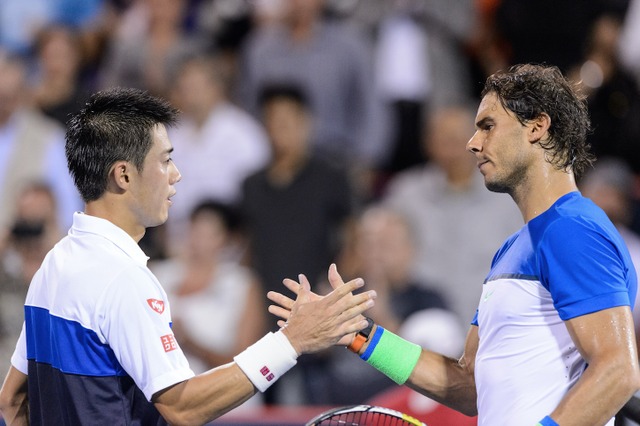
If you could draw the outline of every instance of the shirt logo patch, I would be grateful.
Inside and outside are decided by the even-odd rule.
[[[260,373],[264,376],[267,381],[271,381],[275,378],[274,374],[270,372],[269,368],[267,366],[263,366],[260,370]]]
[[[150,307],[156,312],[160,314],[164,313],[164,301],[156,299],[147,299],[147,302]]]
[[[173,334],[169,334],[167,335],[161,336],[161,339],[165,352],[169,352],[174,350],[178,347]]]

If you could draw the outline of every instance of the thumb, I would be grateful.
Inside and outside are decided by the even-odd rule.
[[[328,273],[328,279],[330,283],[332,288],[335,289],[345,284],[341,276],[338,272],[335,263],[332,263],[329,268]]]
[[[308,301],[310,298],[311,290],[311,286],[309,281],[304,274],[299,274],[298,279],[299,277],[300,288],[299,286],[298,296],[296,300],[300,300],[304,302]]]

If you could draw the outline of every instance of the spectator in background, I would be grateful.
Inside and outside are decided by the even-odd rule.
[[[440,338],[437,347],[453,357],[460,356],[464,339],[463,329],[455,314],[449,311],[443,295],[415,276],[413,269],[416,252],[413,230],[402,215],[381,205],[374,204],[367,207],[358,217],[354,226],[354,232],[348,244],[352,246],[351,256],[340,261],[339,268],[343,277],[362,277],[369,288],[377,290],[377,305],[366,313],[377,323],[384,323],[388,329],[403,336],[405,331],[413,335],[417,323],[422,322],[422,329],[432,329],[427,335],[433,338],[437,333]],[[397,387],[391,380],[341,347],[329,348],[324,359],[324,374],[317,376],[322,380],[315,383],[320,396],[325,395],[322,403],[329,405],[357,404],[368,400],[383,391]]]
[[[414,165],[422,163],[425,159],[421,144],[423,119],[432,89],[431,64],[429,59],[428,50],[429,41],[424,26],[420,20],[420,10],[415,2],[404,2],[394,1],[387,4],[376,28],[377,32],[375,44],[375,63],[376,85],[382,100],[391,112],[390,131],[390,149],[381,168],[389,175]]]
[[[340,246],[341,236],[350,215],[353,201],[347,174],[344,170],[313,154],[310,149],[310,137],[313,117],[305,94],[296,86],[268,86],[261,92],[260,102],[264,124],[268,134],[272,152],[272,159],[265,168],[250,176],[243,184],[242,210],[249,242],[250,265],[255,269],[263,286],[263,294],[270,290],[281,290],[283,277],[297,277],[300,272],[313,279],[324,275],[327,263],[334,261]],[[313,403],[315,395],[313,388],[278,384],[276,389],[267,395],[267,402]],[[303,377],[306,385],[313,385],[314,379],[312,375],[319,372],[314,366],[315,356],[300,360],[302,368],[284,380],[291,381]],[[285,397],[281,392],[290,391]]]
[[[60,125],[27,105],[26,67],[24,63],[16,57],[0,57],[0,206],[0,233],[6,233],[16,212],[15,200],[25,182],[39,180],[50,185],[58,203],[57,217],[61,220],[60,229],[68,229],[73,211],[81,209],[82,204],[67,170],[64,152],[64,130]]]
[[[521,227],[521,216],[507,195],[487,192],[481,174],[477,173],[476,161],[465,149],[467,141],[474,133],[474,112],[466,106],[456,106],[434,110],[428,117],[427,131],[423,140],[429,162],[397,174],[387,186],[383,202],[406,216],[417,241],[417,254],[414,265],[417,276],[444,295],[461,323],[467,324],[473,319],[482,288],[479,284],[483,282],[497,245],[505,238]]]
[[[227,204],[238,203],[242,183],[246,177],[266,165],[269,158],[269,143],[262,125],[246,112],[229,102],[227,95],[227,77],[224,73],[218,58],[199,56],[188,59],[180,66],[172,87],[171,96],[174,105],[182,111],[179,125],[168,132],[176,148],[173,157],[178,164],[189,165],[182,170],[183,180],[168,225],[169,237],[173,245],[180,245],[180,239],[185,233],[190,213],[202,198],[210,198]]]
[[[349,244],[353,246],[351,259],[340,263],[341,275],[348,277],[362,277],[366,281],[369,288],[376,289],[379,299],[377,306],[369,311],[368,315],[377,322],[384,322],[389,330],[397,332],[405,319],[415,312],[425,309],[447,309],[448,305],[445,297],[433,289],[430,283],[421,281],[415,274],[414,265],[416,258],[416,243],[414,231],[402,214],[382,205],[373,204],[367,207],[359,216],[355,226],[355,235]],[[461,349],[462,342],[458,341],[457,350]]]
[[[55,25],[42,30],[37,37],[35,46],[37,60],[36,64],[37,72],[36,81],[32,88],[33,100],[36,107],[49,117],[57,121],[64,127],[70,115],[80,109],[88,97],[88,93],[81,81],[81,74],[83,63],[83,53],[80,35],[70,27]]]
[[[309,98],[309,104],[314,112],[314,125],[309,140],[312,150],[350,167],[356,177],[357,189],[368,192],[371,182],[371,172],[387,153],[387,128],[381,102],[375,97],[372,52],[372,46],[359,34],[336,22],[323,19],[325,0],[290,0],[282,3],[281,22],[260,27],[249,36],[241,51],[239,79],[237,85],[240,103],[253,113],[260,114],[258,97],[261,89],[268,84],[294,84],[302,88]]]
[[[619,14],[607,13],[597,18],[591,28],[584,60],[574,71],[574,80],[581,82],[584,93],[588,95],[588,107],[594,129],[587,139],[594,153],[598,158],[613,157],[621,159],[631,167],[634,173],[640,173],[640,106],[640,91],[633,75],[620,66],[616,47],[619,43],[621,20]]]
[[[33,182],[26,185],[15,200],[16,210],[5,247],[0,247],[0,368],[8,370],[11,356],[22,327],[22,323],[24,319],[23,304],[31,278],[39,267],[46,254],[62,236],[58,223],[57,212],[57,202],[51,189],[48,185],[37,182]]]
[[[217,366],[231,362],[235,355],[260,338],[266,330],[263,304],[264,294],[252,271],[229,258],[229,250],[238,227],[238,218],[233,209],[214,201],[203,201],[193,209],[187,234],[186,249],[181,255],[149,266],[162,283],[171,301],[173,330],[179,343],[185,354],[193,371],[198,374]],[[212,324],[224,324],[223,331]]]
[[[635,76],[637,83],[640,84],[640,0],[629,0],[628,7],[623,22],[619,42],[616,51],[624,68]]]
[[[602,208],[618,230],[626,244],[636,269],[640,270],[640,236],[630,229],[631,221],[634,215],[634,207],[632,201],[634,186],[634,176],[628,165],[622,160],[618,158],[604,158],[597,161],[593,169],[586,173],[579,183],[579,187],[583,195],[593,201]],[[636,327],[636,331],[640,331],[640,297],[637,297],[634,309],[634,316]]]
[[[201,52],[204,45],[186,31],[184,25],[186,9],[186,0],[138,0],[126,10],[120,20],[119,28],[111,38],[104,60],[100,78],[102,87],[122,86],[143,89],[160,96],[168,96],[169,76],[174,67],[186,56],[195,52]]]

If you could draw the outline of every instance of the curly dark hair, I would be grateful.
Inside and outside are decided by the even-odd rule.
[[[116,87],[93,94],[84,107],[69,120],[67,127],[65,150],[69,171],[81,196],[85,202],[94,201],[101,197],[106,189],[109,170],[114,163],[122,160],[131,162],[141,172],[144,160],[152,145],[152,129],[156,124],[171,125],[177,121],[178,111],[167,102],[138,89]]]
[[[576,85],[565,78],[557,67],[534,64],[520,64],[512,67],[506,72],[502,71],[491,75],[486,81],[482,94],[495,93],[505,109],[512,112],[522,125],[546,112],[551,119],[548,140],[540,141],[540,145],[549,154],[548,161],[561,170],[571,170],[578,178],[595,160],[586,139],[591,127],[585,96],[580,91]]]

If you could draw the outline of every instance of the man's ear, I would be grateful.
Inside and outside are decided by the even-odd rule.
[[[119,161],[114,164],[110,170],[108,178],[108,186],[115,192],[121,193],[125,191],[129,188],[130,181],[131,163],[124,161]]]
[[[539,116],[529,121],[528,126],[528,135],[530,143],[535,143],[541,140],[546,140],[549,136],[548,131],[550,127],[551,123],[551,119],[549,115],[545,113],[541,113]]]

